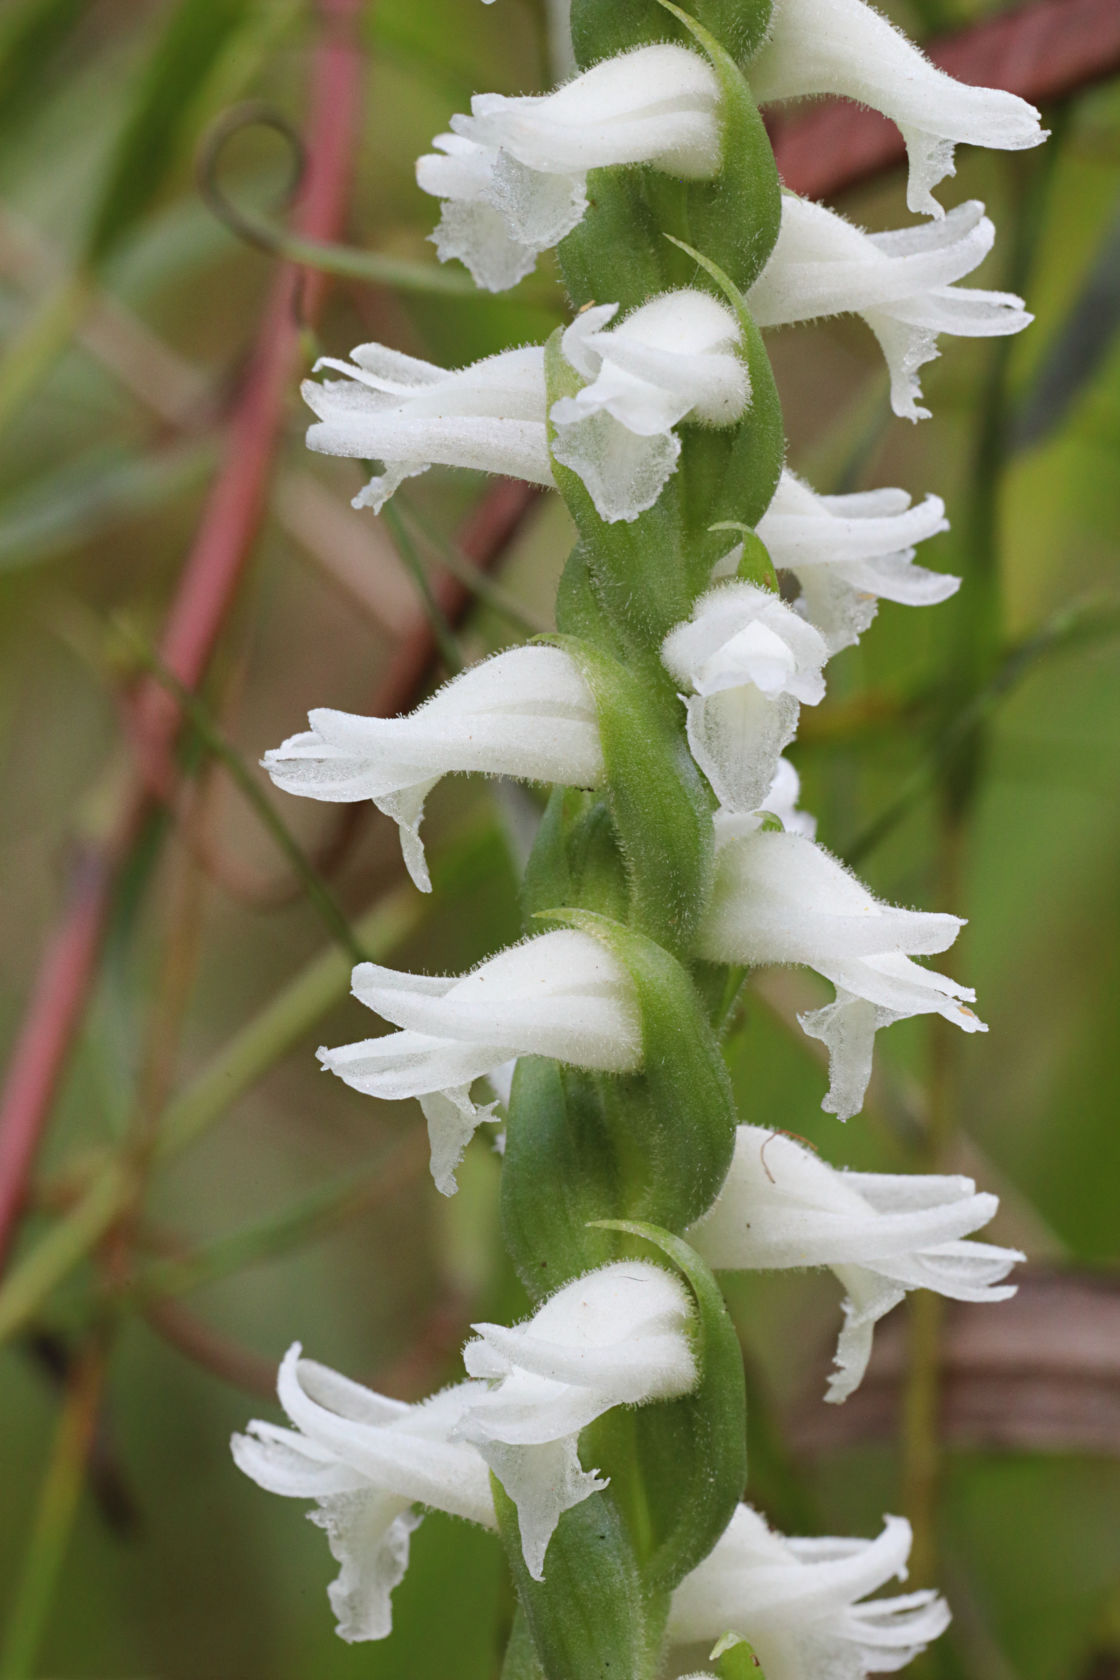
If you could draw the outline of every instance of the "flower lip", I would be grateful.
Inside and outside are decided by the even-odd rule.
[[[942,1632],[950,1620],[945,1604],[931,1590],[860,1602],[893,1577],[904,1578],[912,1533],[906,1520],[888,1516],[876,1540],[788,1539],[769,1529],[760,1515],[740,1504],[713,1551],[675,1590],[670,1607],[669,1634],[676,1645],[711,1641],[730,1630],[751,1641],[768,1680],[801,1680],[806,1673],[838,1673],[859,1680],[866,1674],[901,1667]]]

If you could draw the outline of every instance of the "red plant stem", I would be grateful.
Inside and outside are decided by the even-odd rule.
[[[195,687],[206,668],[249,558],[264,511],[269,473],[299,352],[297,304],[303,286],[303,311],[308,318],[321,303],[325,281],[286,264],[277,274],[249,370],[228,428],[223,463],[209,498],[161,639],[161,657],[186,686]],[[86,849],[79,860],[71,902],[48,949],[14,1051],[0,1103],[0,1266],[8,1250],[43,1127],[83,1015],[109,914],[117,872],[150,808],[148,778],[136,775],[124,794],[111,836],[103,847]],[[321,37],[314,54],[308,135],[308,166],[296,210],[296,222],[303,236],[329,240],[339,237],[345,217],[361,93],[361,60],[355,40],[361,0],[318,0]],[[137,729],[154,767],[167,764],[180,728],[180,711],[163,690],[149,682],[137,697]]]
[[[1037,0],[1032,4],[1003,13],[952,36],[927,44],[929,58],[962,83],[1004,88],[1038,105],[1060,100],[1120,71],[1120,7],[1115,0]],[[830,99],[797,116],[777,118],[769,125],[780,172],[787,185],[804,196],[825,200],[902,163],[906,151],[897,127],[879,114],[845,101]]]

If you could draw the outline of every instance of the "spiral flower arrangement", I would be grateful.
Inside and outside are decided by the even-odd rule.
[[[385,720],[322,710],[264,761],[279,788],[324,801],[371,800],[397,822],[411,880],[430,891],[420,827],[426,794],[448,772],[502,774],[553,787],[525,880],[526,938],[462,976],[413,975],[366,963],[353,971],[354,995],[398,1031],[320,1052],[322,1065],[365,1096],[418,1099],[428,1123],[435,1190],[453,1195],[456,1169],[479,1126],[501,1127],[503,1236],[533,1311],[516,1326],[481,1323],[463,1351],[464,1380],[415,1406],[384,1398],[290,1349],[278,1386],[290,1428],[257,1421],[233,1443],[237,1465],[266,1489],[313,1504],[340,1570],[329,1596],[343,1639],[385,1638],[414,1527],[431,1507],[499,1531],[519,1600],[503,1680],[650,1680],[691,1663],[734,1680],[759,1663],[769,1680],[830,1680],[901,1668],[945,1628],[950,1612],[934,1589],[869,1598],[906,1568],[911,1531],[892,1516],[874,1541],[780,1536],[748,1503],[742,1357],[714,1274],[743,1268],[829,1267],[846,1293],[830,1401],[844,1401],[865,1373],[875,1323],[915,1287],[978,1303],[1003,1299],[1017,1252],[972,1239],[997,1206],[964,1177],[846,1173],[735,1106],[718,1036],[728,993],[757,964],[805,964],[834,985],[835,1000],[800,1019],[829,1052],[828,1110],[843,1120],[861,1111],[878,1030],[932,1012],[970,1033],[984,1031],[971,991],[917,960],[947,950],[961,925],[956,916],[883,904],[817,840],[788,759],[801,707],[821,702],[829,659],[868,630],[880,599],[931,606],[960,582],[915,564],[916,545],[945,527],[943,502],[892,489],[825,497],[785,468],[781,411],[761,329],[838,313],[858,313],[882,346],[896,415],[921,418],[919,373],[942,336],[1016,333],[1030,320],[1018,298],[960,284],[990,250],[995,231],[978,202],[945,211],[933,196],[959,141],[1016,150],[1044,139],[1034,108],[1005,92],[956,84],[862,0],[572,1],[569,80],[546,96],[478,95],[418,163],[419,186],[441,202],[436,249],[490,291],[512,286],[555,246],[572,312],[551,339],[450,371],[370,343],[307,384],[311,448],[378,464],[355,505],[380,509],[403,481],[439,463],[516,476],[559,491],[579,532],[558,593],[555,634],[468,668],[409,716]],[[782,189],[758,106],[824,91],[863,101],[896,121],[907,143],[912,226],[875,234]]]

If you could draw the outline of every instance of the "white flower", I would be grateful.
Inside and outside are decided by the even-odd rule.
[[[442,775],[453,772],[475,772],[592,788],[602,781],[603,763],[593,698],[573,660],[559,648],[536,645],[510,649],[463,672],[408,716],[384,719],[319,708],[308,715],[311,728],[266,753],[262,761],[276,785],[289,792],[336,803],[368,799],[399,824],[405,863],[414,882],[423,892],[431,889],[419,828],[427,794]]]
[[[861,1680],[866,1674],[898,1671],[945,1630],[950,1618],[946,1604],[931,1590],[861,1602],[892,1578],[904,1579],[911,1542],[911,1527],[904,1519],[886,1516],[882,1533],[873,1541],[833,1538],[789,1539],[771,1530],[759,1514],[741,1503],[712,1552],[673,1593],[668,1628],[670,1639],[680,1645],[714,1641],[730,1630],[751,1642],[767,1680]]]
[[[839,1171],[784,1134],[742,1124],[737,1131],[732,1165],[715,1204],[688,1232],[688,1241],[717,1269],[756,1269],[828,1266],[846,1289],[843,1325],[826,1399],[836,1402],[846,1399],[862,1380],[871,1353],[874,1325],[913,1288],[927,1288],[956,1300],[996,1302],[1015,1294],[1014,1286],[996,1287],[1023,1254],[991,1244],[961,1240],[989,1222],[999,1208],[996,1196],[977,1193],[972,1179],[953,1176],[877,1174]]]
[[[777,568],[791,572],[800,584],[799,611],[822,633],[831,654],[855,643],[875,617],[879,598],[911,605],[933,605],[946,599],[957,591],[961,579],[914,565],[915,544],[948,529],[942,499],[932,494],[912,508],[908,492],[892,488],[835,496],[820,496],[790,471],[783,471],[775,494],[757,529]]]
[[[523,1552],[530,1574],[541,1579],[547,1545],[562,1513],[608,1484],[579,1463],[579,1432],[610,1408],[676,1397],[693,1388],[697,1374],[689,1340],[690,1298],[680,1282],[660,1266],[627,1260],[606,1265],[564,1286],[544,1303],[526,1323],[510,1328],[492,1324],[475,1324],[480,1339],[467,1344],[463,1359],[470,1375],[496,1381],[496,1387],[474,1400],[457,1427],[459,1434],[474,1442],[517,1507]]]
[[[801,703],[816,704],[824,697],[823,665],[829,653],[822,636],[770,591],[743,581],[718,585],[699,598],[689,620],[675,626],[662,643],[661,659],[674,678],[693,693],[686,701],[688,744],[724,808],[751,813],[760,806],[777,772],[779,755],[795,734]]]
[[[285,1496],[316,1500],[315,1521],[326,1530],[332,1554],[343,1567],[328,1593],[343,1640],[383,1639],[391,1630],[391,1594],[407,1568],[411,1532],[422,1518],[415,1506],[426,1505],[492,1528],[496,1526],[487,1466],[473,1446],[452,1436],[467,1407],[485,1396],[485,1384],[468,1382],[446,1390],[415,1406],[380,1396],[315,1362],[301,1358],[298,1343],[285,1356],[278,1377],[278,1394],[294,1430],[254,1419],[247,1434],[232,1437],[233,1456],[239,1468],[265,1489]]]
[[[898,124],[909,153],[908,207],[913,211],[940,217],[942,210],[932,196],[932,188],[953,171],[953,149],[960,141],[1008,151],[1032,147],[1046,138],[1034,106],[1004,90],[964,85],[930,63],[901,32],[862,0],[776,0],[770,37],[750,65],[750,83],[759,104],[816,94],[836,94],[875,108]]]
[[[829,1048],[831,1083],[823,1108],[845,1119],[860,1111],[870,1074],[875,1031],[895,1020],[933,1011],[970,1033],[987,1029],[963,1000],[973,1000],[975,992],[911,961],[913,955],[945,951],[963,923],[953,915],[913,911],[882,904],[826,850],[800,834],[762,830],[758,818],[718,814],[716,819],[716,885],[698,940],[697,955],[717,962],[752,965],[797,964],[813,968],[837,987],[835,1002],[799,1017],[803,1029]]]
[[[656,44],[609,58],[546,95],[522,97],[483,94],[472,97],[472,115],[451,118],[452,133],[436,137],[438,152],[419,158],[416,177],[421,188],[445,201],[434,240],[441,260],[461,258],[478,284],[494,292],[506,289],[532,270],[539,253],[555,245],[580,222],[587,208],[587,171],[616,165],[649,164],[683,177],[708,178],[718,171],[720,157],[719,84],[710,64],[696,52],[675,44]]]
[[[616,327],[606,330],[619,305],[586,308],[564,332],[563,351],[568,362],[589,382],[574,396],[557,400],[549,415],[556,428],[553,456],[581,476],[601,517],[608,522],[633,519],[653,505],[674,469],[681,447],[672,427],[684,419],[712,425],[731,425],[742,415],[750,395],[748,368],[738,353],[739,324],[729,309],[707,293],[686,289],[661,295],[627,315]]]
[[[308,447],[323,453],[383,462],[387,471],[373,478],[352,503],[379,511],[403,481],[435,464],[466,467],[550,486],[553,481],[547,447],[543,350],[539,345],[506,351],[453,372],[373,343],[353,349],[351,363],[324,357],[315,365],[343,372],[344,380],[304,381],[302,395],[319,418],[307,433]]]
[[[603,944],[584,932],[562,929],[537,936],[501,952],[462,977],[417,976],[366,963],[354,968],[351,987],[357,999],[404,1031],[318,1052],[320,1063],[357,1090],[392,1101],[417,1096],[428,1122],[434,1182],[444,1195],[454,1193],[454,1171],[475,1128],[492,1115],[492,1105],[480,1108],[469,1097],[472,1083],[517,1055],[538,1054],[599,1071],[630,1072],[641,1064],[641,1039],[636,998],[630,976]]]
[[[995,228],[977,200],[957,206],[942,221],[871,235],[823,206],[783,193],[779,238],[761,276],[751,288],[747,299],[759,326],[768,327],[848,312],[859,313],[880,341],[891,376],[891,403],[896,414],[916,420],[930,413],[919,405],[918,369],[938,356],[937,335],[943,331],[963,336],[1002,336],[1018,332],[1032,320],[1021,299],[1008,293],[955,287],[953,283],[975,269],[992,248]]]

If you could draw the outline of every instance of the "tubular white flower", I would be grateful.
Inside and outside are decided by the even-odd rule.
[[[461,673],[409,715],[385,720],[321,708],[309,713],[310,728],[266,753],[262,761],[276,785],[288,792],[337,803],[368,799],[399,824],[404,860],[415,885],[427,892],[431,885],[419,831],[426,796],[439,778],[451,772],[475,772],[590,788],[602,782],[603,762],[593,698],[573,660],[561,649],[535,644],[508,650]]]
[[[467,1344],[463,1359],[470,1375],[495,1381],[497,1386],[473,1401],[457,1426],[458,1434],[474,1442],[517,1507],[523,1552],[530,1574],[541,1580],[547,1546],[561,1514],[607,1484],[596,1472],[583,1470],[578,1455],[579,1432],[609,1409],[679,1396],[694,1387],[697,1374],[688,1334],[692,1313],[690,1298],[679,1280],[659,1266],[628,1260],[607,1265],[559,1289],[526,1323],[510,1328],[492,1324],[475,1324],[480,1339]]]
[[[938,356],[937,335],[943,331],[970,337],[1002,336],[1018,332],[1032,320],[1021,299],[1009,293],[954,287],[953,283],[976,268],[993,246],[995,229],[977,200],[957,206],[941,221],[878,234],[869,234],[833,211],[790,194],[783,194],[780,236],[762,274],[747,296],[758,326],[768,327],[848,312],[859,313],[880,341],[890,372],[893,412],[916,421],[930,412],[917,404],[921,393],[917,370]]]
[[[414,1406],[386,1398],[301,1355],[300,1344],[291,1346],[279,1370],[278,1393],[293,1430],[256,1419],[230,1443],[238,1467],[266,1490],[290,1497],[316,1500],[313,1520],[324,1529],[341,1574],[327,1591],[341,1637],[349,1642],[383,1638],[391,1632],[391,1593],[406,1571],[411,1533],[422,1518],[415,1506],[426,1505],[492,1528],[496,1526],[487,1466],[474,1447],[452,1435],[468,1407],[486,1394],[484,1383],[465,1382]]]
[[[585,309],[563,333],[563,351],[567,360],[588,382],[580,392],[553,404],[550,415],[556,429],[553,456],[581,477],[601,517],[608,522],[632,520],[654,504],[676,466],[681,446],[672,428],[684,419],[717,426],[732,424],[742,415],[750,396],[749,373],[739,353],[739,324],[729,309],[707,293],[686,289],[658,296],[607,330],[619,307],[611,304]]]
[[[586,180],[589,169],[645,163],[691,179],[714,176],[720,161],[719,86],[713,69],[701,55],[677,44],[643,46],[603,61],[547,95],[522,97],[482,94],[472,98],[472,115],[451,118],[452,133],[435,138],[436,153],[419,158],[416,176],[421,189],[444,200],[440,224],[433,238],[441,260],[460,258],[480,287],[502,291],[531,271],[539,253],[555,245],[580,222],[587,208]]]
[[[405,479],[420,474],[436,463],[517,477],[543,486],[553,484],[546,437],[543,349],[537,345],[503,352],[452,372],[374,343],[353,349],[351,362],[321,357],[314,369],[332,368],[347,376],[341,380],[305,381],[301,388],[305,400],[319,418],[308,430],[307,446],[321,453],[381,461],[387,470],[370,481],[352,503],[378,512]]]
[[[950,1619],[946,1603],[931,1590],[860,1602],[894,1577],[904,1581],[912,1536],[908,1521],[888,1515],[876,1540],[786,1538],[771,1529],[753,1508],[741,1503],[711,1554],[673,1592],[668,1627],[670,1639],[679,1645],[713,1641],[730,1630],[751,1641],[767,1680],[806,1680],[807,1676],[829,1676],[829,1680],[861,1680],[866,1674],[898,1671],[946,1629]]]
[[[843,1324],[826,1398],[834,1403],[846,1399],[862,1380],[871,1353],[874,1325],[913,1288],[924,1287],[951,1298],[973,1302],[996,1302],[1015,1294],[1015,1285],[996,1287],[1023,1254],[991,1244],[961,1240],[989,1222],[999,1208],[996,1196],[977,1192],[973,1180],[956,1176],[872,1174],[838,1170],[785,1134],[742,1124],[737,1130],[732,1166],[716,1201],[686,1235],[711,1266],[718,1269],[777,1269],[828,1266],[846,1289]]]
[[[716,819],[716,885],[698,940],[697,955],[718,962],[752,965],[795,964],[811,967],[835,985],[836,1001],[799,1017],[803,1030],[828,1045],[831,1085],[822,1107],[844,1119],[859,1112],[870,1075],[874,1036],[877,1029],[916,1014],[935,1012],[968,1032],[988,1030],[963,1000],[974,1000],[975,992],[913,962],[911,956],[943,951],[951,945],[963,923],[956,916],[899,909],[876,900],[858,880],[824,849],[801,834],[763,831],[758,818],[719,813]]]
[[[518,1055],[538,1054],[599,1071],[630,1072],[641,1064],[641,1039],[636,997],[630,976],[603,944],[584,932],[562,929],[537,936],[501,952],[462,977],[416,976],[364,962],[353,970],[352,991],[359,1000],[403,1031],[317,1053],[323,1066],[360,1092],[391,1100],[418,1097],[429,1126],[432,1177],[442,1194],[455,1193],[454,1171],[476,1127],[492,1117],[493,1105],[477,1106],[470,1098],[471,1083]]]
[[[801,703],[816,704],[824,697],[823,665],[829,654],[822,636],[769,590],[744,582],[717,585],[699,598],[689,620],[675,626],[662,643],[661,659],[674,678],[693,693],[686,700],[688,742],[693,755],[711,784],[722,806],[734,812],[753,812],[761,805],[777,772],[780,752],[795,736]]]
[[[914,564],[915,544],[948,529],[942,500],[932,494],[913,507],[908,492],[892,488],[838,496],[820,496],[791,472],[783,471],[775,494],[757,529],[777,568],[791,572],[800,584],[799,611],[822,633],[831,654],[855,643],[874,618],[880,598],[914,606],[936,604],[950,597],[960,587],[960,578],[931,571]]]
[[[954,173],[953,154],[956,143],[970,143],[996,149],[1015,150],[1033,147],[1046,138],[1036,108],[1008,91],[962,84],[929,62],[912,42],[863,0],[776,0],[770,37],[750,65],[751,87],[760,104],[817,94],[836,94],[873,107],[894,121],[903,135],[909,156],[908,208],[937,218],[944,213],[931,192],[942,179]]]

